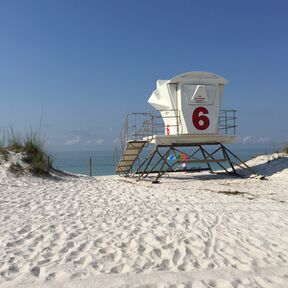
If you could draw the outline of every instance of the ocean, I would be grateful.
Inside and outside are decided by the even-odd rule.
[[[111,175],[115,174],[115,165],[113,157],[113,151],[54,151],[50,153],[54,159],[53,166],[61,170],[73,173],[80,174],[89,175],[89,160],[91,157],[92,163],[92,175],[95,176],[107,175]],[[273,152],[273,148],[233,148],[232,144],[229,148],[232,152],[238,156],[241,160],[245,161],[258,155],[265,154]]]
[[[113,158],[113,151],[52,151],[51,154],[53,158],[53,165],[54,167],[63,171],[79,174],[89,175],[89,160],[91,157],[92,163],[92,175],[94,176],[109,175],[113,175],[115,170],[115,166]]]

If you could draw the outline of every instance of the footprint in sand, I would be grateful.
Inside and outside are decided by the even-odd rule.
[[[23,228],[17,232],[17,233],[21,235],[28,232],[31,228],[30,226],[27,226]]]
[[[41,235],[37,237],[36,236],[35,241],[39,242],[43,240],[45,238],[43,237],[45,236]]]
[[[116,256],[114,255],[116,254],[110,253],[109,254],[105,254],[105,255],[101,257],[101,261],[103,262],[110,261],[114,261]]]
[[[83,251],[86,247],[88,243],[86,242],[82,242],[84,243],[80,244],[79,249],[79,251]]]
[[[16,245],[22,245],[24,243],[25,239],[21,238],[23,239],[20,239],[14,242]]]
[[[54,254],[50,252],[46,252],[48,253],[42,254],[43,259],[44,258],[51,258]]]
[[[99,252],[103,254],[113,254],[115,252],[114,249],[110,248],[111,247],[105,247],[107,248],[103,248],[99,249]]]
[[[156,236],[156,240],[160,242],[162,244],[166,244],[166,236]]]
[[[173,249],[174,247],[174,241],[172,241],[172,242],[166,245],[164,245],[163,244],[162,249]]]
[[[75,279],[79,278],[83,275],[84,275],[86,274],[79,272],[77,272],[73,274],[70,276],[70,279]]]
[[[79,253],[78,251],[73,251],[67,256],[67,260],[68,258],[71,259],[69,258],[73,259],[77,257]],[[71,261],[70,259],[69,261]]]
[[[18,265],[13,264],[9,266],[8,270],[9,274],[12,273],[18,273],[19,271],[18,267],[16,266]]]
[[[49,261],[50,263],[50,259],[45,259],[40,261],[36,264],[40,266],[41,266],[48,263]]]
[[[81,257],[79,260],[72,262],[77,265],[81,265],[84,264],[85,260],[86,260],[86,256]]]
[[[58,251],[60,252],[58,253],[67,253],[69,249],[66,245],[65,247],[64,247]]]
[[[159,257],[160,258],[162,254],[161,250],[157,248],[153,249],[151,253],[152,253],[151,257],[152,256],[153,258],[153,254],[154,254],[158,256],[156,257]]]
[[[105,240],[101,237],[99,238],[95,240],[94,239],[94,243],[93,241],[95,247],[99,246],[100,243],[101,245],[104,241]]]
[[[138,248],[138,251],[141,255],[146,249],[144,246],[140,244]]]
[[[55,279],[56,273],[54,272],[50,273],[45,279],[47,281],[49,281]]]
[[[168,259],[164,259],[159,266],[158,265],[159,270],[164,271],[169,269],[169,260]]]
[[[181,256],[181,254],[179,250],[180,249],[176,249],[173,256],[172,260],[175,266],[176,265],[177,265],[178,262]]]
[[[114,267],[111,268],[110,272],[113,273],[119,273],[123,270],[124,264],[119,264],[121,265],[118,265]]]
[[[69,241],[68,243],[67,241],[67,247],[69,248],[73,248],[74,246],[74,242],[73,241]]]
[[[187,265],[188,264],[184,263],[182,264],[177,267],[179,271],[185,271],[187,267]]]
[[[6,247],[10,247],[8,248],[13,247],[15,246],[15,242],[8,242],[6,245]]]
[[[30,270],[32,274],[36,277],[38,277],[40,273],[40,268],[37,266],[35,266]]]
[[[68,237],[69,241],[70,240],[78,236],[78,234],[74,232],[71,232]]]
[[[99,266],[97,262],[93,262],[89,264],[91,265],[90,266],[97,271],[99,270]]]

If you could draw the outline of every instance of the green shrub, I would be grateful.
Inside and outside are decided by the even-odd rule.
[[[35,156],[30,164],[29,170],[35,175],[37,176],[41,176],[48,175],[49,173],[49,168],[48,163],[43,157],[39,156]]]
[[[17,176],[19,176],[23,174],[24,173],[24,169],[20,163],[16,162],[17,163],[12,163],[9,168],[9,171]]]
[[[28,135],[27,135],[25,140],[24,142],[23,151],[25,154],[25,156],[23,160],[27,163],[31,164],[33,161],[33,159],[37,158],[38,160],[43,159],[45,154],[44,149],[44,145],[43,140],[42,142],[40,138],[36,133],[32,133]]]
[[[39,134],[34,132],[30,132],[24,139],[18,134],[14,133],[13,129],[11,127],[9,132],[7,134],[7,141],[5,141],[5,137],[3,135],[3,140],[0,141],[0,153],[5,161],[9,161],[9,151],[23,154],[23,161],[28,164],[28,168],[31,173],[37,176],[45,176],[49,175],[49,171],[52,166],[52,159],[45,151],[44,146],[44,142]],[[24,168],[18,163],[12,163],[9,169],[12,173],[19,175],[23,174]]]
[[[9,160],[9,150],[8,152],[7,148],[3,147],[0,147],[0,155],[1,155],[3,160],[6,162]]]
[[[7,149],[7,148],[0,146],[0,155],[3,155],[9,153]]]
[[[3,137],[0,141],[0,154],[5,162],[7,162],[9,158],[9,152],[5,146],[5,139],[4,134],[3,132]]]
[[[26,136],[26,137],[24,141],[23,151],[25,155],[23,159],[23,161],[29,164],[30,164],[30,171],[35,175],[39,176],[44,175],[48,175],[49,173],[49,169],[51,165],[51,163],[49,163],[49,158],[44,149],[44,141],[42,141],[40,136],[36,133],[31,133]]]

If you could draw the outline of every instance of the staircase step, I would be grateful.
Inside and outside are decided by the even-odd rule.
[[[146,145],[147,141],[139,140],[141,141],[131,140],[127,142],[127,145],[125,150],[118,164],[116,169],[116,173],[123,173],[127,174],[130,170],[144,147]]]

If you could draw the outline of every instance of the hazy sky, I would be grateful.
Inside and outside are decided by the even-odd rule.
[[[0,0],[0,131],[11,127],[24,134],[31,129],[41,130],[51,149],[110,149],[121,128],[126,114],[132,112],[153,111],[147,101],[156,84],[156,79],[169,79],[178,74],[190,71],[206,71],[218,74],[229,80],[224,93],[222,108],[238,110],[238,133],[241,143],[257,143],[275,146],[288,140],[288,72],[288,0],[282,0],[200,1],[186,0],[104,0],[100,1],[76,0]]]

